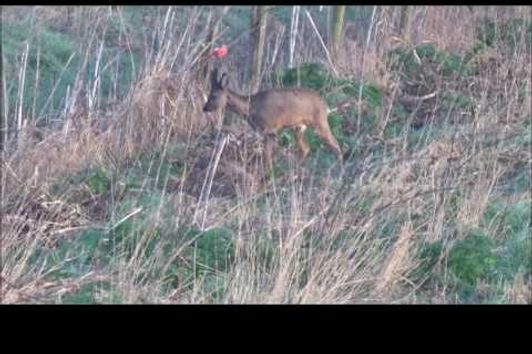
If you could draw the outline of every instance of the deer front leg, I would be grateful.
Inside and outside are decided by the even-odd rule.
[[[271,133],[269,133],[265,135],[265,150],[264,148],[266,162],[267,164],[268,172],[271,172],[273,169],[273,162],[272,155],[275,143],[276,143],[276,135]]]
[[[310,148],[308,144],[305,139],[304,134],[306,127],[305,125],[298,125],[300,126],[296,126],[294,130],[297,143],[299,151],[299,161],[300,165],[305,159],[310,151]]]

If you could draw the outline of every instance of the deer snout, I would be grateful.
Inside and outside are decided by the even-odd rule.
[[[203,112],[211,112],[215,110],[216,110],[216,105],[211,103],[209,100],[204,106],[203,108]]]

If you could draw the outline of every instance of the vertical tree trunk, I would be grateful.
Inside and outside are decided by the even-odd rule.
[[[223,18],[229,9],[229,6],[225,6],[219,11],[214,14],[210,14],[207,23],[209,30],[205,40],[205,47],[206,45],[204,60],[202,60],[200,69],[199,71],[200,79],[203,83],[205,88],[207,86],[210,80],[210,77],[213,66],[213,61],[211,55],[213,51],[214,43],[216,40],[220,29],[220,25]],[[218,9],[217,7],[215,11]]]
[[[336,56],[338,48],[339,48],[342,38],[343,27],[345,14],[345,6],[334,6],[331,27],[332,25],[331,32],[332,39],[330,43],[331,48],[330,49],[333,55]]]
[[[66,27],[70,29],[72,27],[74,20],[73,12],[75,11],[75,8],[71,6],[67,6],[66,9]]]
[[[412,6],[402,6],[401,9],[401,15],[400,19],[399,32],[401,36],[405,38],[409,35],[411,11]]]
[[[290,29],[289,40],[289,68],[293,67],[295,51],[295,47],[297,36],[299,25],[299,18],[300,6],[293,6],[292,11],[291,25]]]
[[[212,13],[212,8],[208,18],[206,24],[209,29],[207,35],[205,39],[205,51],[204,58],[201,62],[201,66],[199,72],[200,77],[199,78],[203,84],[203,88],[207,86],[209,78],[209,73],[211,72],[212,66],[210,55],[211,55],[213,46],[213,41],[217,33],[217,29],[215,24],[216,20],[213,20]]]
[[[326,9],[326,39],[328,44],[332,43],[332,32],[331,30],[333,26],[332,15],[332,11],[330,10],[334,7],[332,6],[327,6]]]
[[[255,92],[259,89],[260,85],[262,62],[264,51],[266,32],[267,14],[268,6],[253,6],[251,10],[251,48],[252,52],[251,54],[250,77],[250,88],[251,92]]]
[[[3,135],[0,138],[0,159],[4,157],[2,154],[4,153],[5,145],[9,138],[9,129],[10,127],[8,121],[8,104],[7,97],[5,89],[6,82],[5,77],[5,70],[2,70],[1,74],[0,91],[0,127],[3,131]]]

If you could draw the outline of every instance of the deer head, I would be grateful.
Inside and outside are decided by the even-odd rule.
[[[227,104],[228,92],[228,87],[227,89],[229,79],[227,73],[223,72],[220,76],[218,69],[214,69],[212,73],[211,80],[211,90],[207,101],[203,109],[204,112],[211,112],[219,109],[223,107]]]

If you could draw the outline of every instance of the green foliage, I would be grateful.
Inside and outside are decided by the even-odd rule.
[[[249,29],[250,10],[250,6],[231,6],[223,22],[228,26],[227,37],[228,41],[233,40]],[[345,22],[353,22],[369,20],[372,13],[372,6],[346,6]],[[290,28],[293,6],[274,6],[269,10],[269,15],[275,17],[275,19],[283,24],[287,30]],[[309,7],[308,9],[311,14],[316,24],[319,28],[326,28],[327,24],[327,10],[320,11],[315,7]],[[300,23],[305,15],[302,10],[300,13]]]
[[[7,22],[2,24],[2,45],[6,76],[9,82],[7,90],[9,102],[14,102],[19,89],[18,72],[21,65],[21,57],[27,42],[29,46],[24,93],[24,109],[29,112],[33,107],[34,99],[37,114],[41,113],[52,92],[52,97],[46,111],[42,115],[50,114],[54,116],[63,109],[68,89],[71,89],[82,63],[84,53],[80,53],[74,33],[54,31],[51,27],[36,26],[32,31],[23,24]],[[107,67],[104,71],[100,72],[101,94],[100,101],[105,103],[111,91],[116,83],[117,94],[122,96],[129,88],[133,75],[131,59],[130,55],[116,55],[117,49],[111,45],[117,45],[118,31],[107,32],[107,35],[116,37],[114,41],[107,41],[102,54],[100,69]],[[93,80],[96,67],[96,60],[89,58],[88,68],[81,74],[87,83]],[[142,59],[139,53],[133,53],[134,60],[138,62]],[[117,60],[113,66],[105,66],[112,60]],[[74,55],[68,66],[68,60]],[[38,69],[38,83],[36,81]],[[118,73],[116,78],[114,70]]]
[[[331,130],[335,136],[339,136],[342,135],[343,138],[343,132],[342,127],[344,119],[339,114],[333,113],[329,115],[328,120]]]
[[[23,42],[29,37],[30,33],[29,29],[25,26],[21,24],[6,23],[2,23],[2,54],[7,58],[11,57],[14,58],[23,47]],[[5,61],[3,65],[9,65],[9,62]]]
[[[299,66],[287,70],[278,77],[281,85],[287,87],[301,86],[313,89],[319,91],[329,86],[333,83],[333,79],[326,70],[320,63],[311,62],[309,63],[304,63]]]
[[[511,176],[509,180],[506,188],[506,192],[510,194],[517,193],[527,192],[530,188],[530,182],[532,178],[530,170],[526,167],[522,169],[516,169],[510,172]]]
[[[420,261],[420,265],[414,270],[412,274],[412,278],[416,281],[424,281],[432,278],[432,273],[434,269],[437,265],[444,251],[444,246],[442,241],[437,241],[425,244],[419,249],[417,257]]]
[[[473,99],[469,96],[459,92],[452,92],[448,91],[446,92],[442,92],[440,100],[441,104],[440,109],[444,111],[453,110],[464,110],[468,111],[474,108],[474,103]]]
[[[138,221],[134,219],[130,218],[123,221],[118,224],[111,229],[111,241],[109,245],[109,250],[110,252],[123,242],[128,236],[133,235],[137,233],[141,234],[147,230],[141,228]]]
[[[35,68],[37,64],[38,52],[36,47],[40,46],[40,61],[41,69],[45,72],[47,71],[58,72],[62,69],[69,58],[75,50],[75,45],[69,37],[59,32],[53,32],[46,29],[38,29],[32,33],[25,25],[14,23],[5,23],[2,27],[2,35],[3,55],[8,59],[14,58],[19,55],[24,47],[24,42],[27,41],[31,45],[28,59],[28,63],[31,67]]]
[[[164,274],[157,275],[165,280],[165,287],[171,289],[187,286],[193,282],[201,279],[203,290],[207,292],[212,292],[213,297],[220,296],[226,283],[224,277],[224,272],[227,271],[234,257],[235,248],[232,236],[232,231],[226,228],[217,228],[202,232],[198,229],[194,227],[183,227],[171,236],[159,241],[163,243],[163,258],[167,259],[173,256],[174,252],[185,243],[188,245],[182,252],[180,257],[166,267]],[[183,258],[188,261],[182,262]]]
[[[265,271],[271,270],[279,259],[279,249],[275,247],[275,243],[273,242],[272,238],[265,235],[263,237],[259,237],[254,244],[256,251],[257,257],[260,261],[260,265],[262,266]]]
[[[114,235],[117,240],[121,240],[128,236],[141,235],[153,232],[159,228],[171,228],[171,216],[173,211],[171,200],[167,197],[163,195],[161,191],[146,190],[140,195],[129,194],[119,203],[115,207],[114,213],[116,217],[115,223],[123,218],[134,210],[141,209],[142,211],[138,213],[133,217],[129,218],[111,226]],[[157,213],[160,217],[160,222],[154,225],[151,221],[151,217]]]
[[[476,303],[486,301],[493,302],[500,298],[499,285],[502,281],[512,282],[517,274],[532,274],[532,238],[529,234],[530,222],[530,205],[525,202],[510,205],[500,202],[494,202],[489,205],[479,228],[471,232],[461,241],[455,244],[448,252],[447,265],[454,278],[447,284],[454,288],[459,297],[459,302]],[[445,249],[443,241],[439,241],[422,246],[418,258],[421,262],[420,266],[413,271],[412,278],[416,281],[449,282],[443,279],[443,274],[434,273],[435,268],[444,253]],[[477,280],[489,285],[489,295],[477,288]],[[488,232],[497,235],[496,240],[487,236]]]
[[[178,158],[183,153],[177,149],[168,148],[169,150],[164,153],[158,150],[144,153],[140,160],[140,165],[135,171],[136,173],[145,174],[148,170],[148,176],[151,177],[150,183],[154,188],[163,189],[167,187],[168,180],[181,176],[184,168],[184,164],[182,160]]]
[[[64,297],[62,303],[65,304],[92,304],[95,302],[94,297],[95,287],[93,283],[84,285],[78,290],[73,293],[71,293]]]
[[[319,91],[326,96],[326,100],[330,103],[335,103],[349,97],[358,97],[360,90],[361,83],[345,79],[336,79],[324,68],[322,64],[313,62],[304,63],[297,67],[287,70],[280,75],[276,74],[278,80],[282,86],[289,87],[293,87],[297,86],[306,87]],[[362,99],[368,103],[372,107],[379,107],[382,103],[382,94],[378,88],[374,85],[364,84],[362,87]]]
[[[220,271],[226,270],[235,253],[234,244],[232,238],[232,231],[225,228],[217,228],[206,231],[198,236],[196,241],[195,241],[193,246],[196,265]]]
[[[442,254],[443,250],[444,250],[442,241],[436,241],[431,243],[426,244],[421,250],[419,258],[424,262],[423,267],[427,269],[432,269],[437,263]]]
[[[224,25],[228,25],[227,40],[228,42],[237,39],[243,33],[249,30],[251,14],[251,6],[233,6],[223,20]]]
[[[501,255],[501,265],[499,271],[504,278],[513,279],[518,272],[522,272],[525,274],[532,274],[532,238],[530,234],[530,227],[526,228],[522,228],[518,233],[512,234],[506,243]]]
[[[463,240],[455,245],[450,251],[448,262],[449,268],[458,279],[468,285],[474,285],[477,280],[487,279],[494,274],[497,264],[497,258],[494,250],[495,246],[493,241],[488,237],[481,233],[472,233]]]
[[[494,202],[489,204],[484,216],[484,223],[487,227],[493,223],[497,223],[500,225],[499,232],[508,237],[519,233],[530,226],[530,217],[531,207],[529,203],[525,202],[521,202],[514,204],[509,204],[501,202]]]
[[[108,281],[95,281],[83,285],[78,289],[75,292],[69,293],[62,299],[62,304],[96,304],[100,303],[105,304],[121,304],[124,302],[123,297],[118,290],[114,287],[112,283]]]
[[[100,247],[102,239],[104,235],[101,230],[95,229],[88,229],[73,237],[61,239],[58,244],[57,248],[51,250],[43,248],[39,253],[45,259],[44,263],[48,269],[53,270],[50,275],[58,279],[77,278],[81,277],[90,271],[93,262],[100,259]]]
[[[25,84],[25,108],[29,109],[33,103],[36,72],[39,65],[39,79],[36,104],[38,111],[43,107],[67,63],[69,58],[76,50],[76,45],[67,35],[50,31],[44,28],[38,28],[31,32],[21,24],[11,23],[4,23],[2,30],[3,53],[6,65],[6,77],[11,84],[8,88],[9,102],[14,102],[19,86],[17,69],[21,66],[21,56],[27,42],[29,47]],[[63,75],[62,81],[72,84],[75,78],[75,67],[80,58],[74,58]],[[66,96],[67,84],[57,86],[56,99],[51,102],[51,109],[58,109],[61,101]]]
[[[459,78],[465,78],[473,73],[472,68],[467,65],[467,60],[458,55],[438,50],[434,45],[429,44],[420,46],[414,49],[400,47],[395,49],[388,54],[387,60],[392,70],[398,70],[408,76],[418,76],[424,72],[424,65],[428,65],[434,70],[436,74],[444,77]]]
[[[146,242],[143,257],[151,257],[158,244],[162,246],[165,257],[169,257],[183,242],[193,241],[185,252],[190,258],[194,258],[194,262],[209,269],[224,270],[234,252],[231,231],[224,228],[212,229],[203,233],[194,228],[184,228],[176,233],[173,219],[174,210],[171,198],[163,196],[160,191],[146,191],[144,194],[127,196],[118,206],[116,212],[119,217],[126,214],[137,208],[142,207],[142,211],[131,218],[122,221],[112,229],[111,236],[114,251],[130,253],[134,249],[141,238]],[[154,215],[158,215],[157,224],[153,221]]]
[[[388,53],[386,59],[388,66],[399,80],[400,86],[399,96],[403,95],[420,96],[431,93],[437,92],[436,100],[421,101],[417,104],[396,102],[392,108],[393,115],[401,119],[395,120],[403,123],[395,127],[388,125],[385,130],[393,137],[405,131],[402,127],[406,121],[410,122],[412,127],[417,128],[426,124],[426,117],[434,114],[432,120],[440,125],[449,122],[458,123],[466,118],[468,114],[472,114],[475,103],[470,87],[471,80],[477,69],[477,60],[472,60],[483,54],[487,48],[481,43],[476,43],[474,47],[464,55],[460,55],[440,50],[433,45],[423,45],[415,48],[399,47]]]
[[[484,223],[485,227],[496,227],[496,231],[499,236],[504,239],[504,243],[500,248],[498,274],[507,279],[512,279],[519,271],[532,274],[532,236],[530,235],[531,219],[530,221],[531,209],[530,203],[526,201],[514,204],[508,204],[497,202],[490,204],[484,216]]]
[[[473,61],[477,58],[481,57],[487,52],[489,47],[487,46],[485,42],[481,41],[476,41],[476,42],[473,47],[469,50],[468,50],[464,56],[464,61],[465,63],[469,63]]]
[[[103,235],[101,230],[94,229],[90,229],[83,232],[79,237],[77,243],[90,255],[94,254],[101,240]]]
[[[275,19],[279,21],[285,25],[289,26],[291,21],[292,15],[292,7],[290,6],[275,6],[275,7],[271,9],[270,14],[275,17]]]
[[[103,167],[97,168],[90,168],[73,175],[69,176],[60,182],[55,184],[50,188],[51,194],[59,198],[63,198],[68,202],[79,203],[80,201],[97,200],[103,200],[108,195],[116,181],[114,180],[110,171],[103,169]]]
[[[90,173],[87,177],[85,182],[88,187],[93,194],[100,195],[106,193],[110,188],[111,184],[111,180],[107,174],[101,169],[96,169]]]

